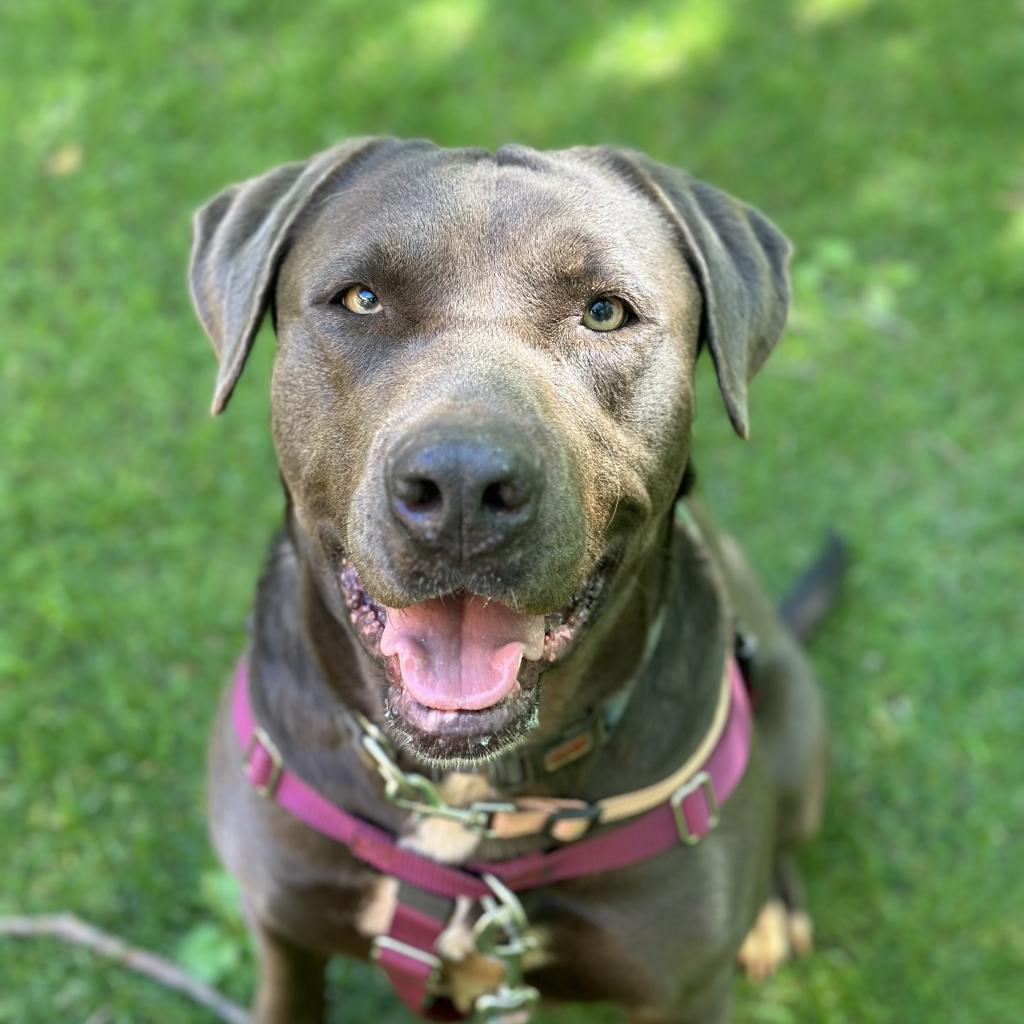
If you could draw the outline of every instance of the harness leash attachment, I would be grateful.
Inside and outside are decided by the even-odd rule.
[[[525,912],[517,896],[494,875],[482,874],[483,892],[476,902],[479,913],[470,930],[457,901],[442,898],[403,881],[399,887],[395,910],[387,933],[376,937],[371,946],[371,960],[383,969],[399,997],[413,1011],[430,1020],[450,1021],[468,1019],[477,1024],[527,1024],[540,994],[525,982],[523,957],[536,943],[527,932],[528,923]],[[461,997],[447,987],[450,982],[459,988],[459,982],[445,973],[449,970],[459,971],[463,957],[450,963],[437,953],[443,933],[452,925],[467,930],[472,943],[466,953],[482,956],[495,966],[495,979],[492,990],[474,996],[464,992]],[[480,969],[470,964],[471,973]]]
[[[524,982],[523,955],[536,945],[526,931],[528,923],[522,904],[512,891],[493,875],[486,874],[482,877],[493,892],[494,896],[483,896],[480,901],[483,911],[473,928],[473,936],[478,951],[484,955],[500,960],[504,968],[504,977],[496,990],[478,997],[474,1005],[475,1020],[483,1024],[499,1024],[506,1021],[508,1013],[525,1010],[527,1020],[533,1007],[539,1000],[539,991]]]

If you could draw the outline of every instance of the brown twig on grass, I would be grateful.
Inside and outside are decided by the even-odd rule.
[[[246,1010],[227,999],[214,989],[190,975],[165,958],[130,945],[113,935],[97,928],[68,913],[49,915],[23,916],[0,916],[0,935],[18,938],[37,937],[52,937],[83,946],[190,998],[208,1009],[229,1024],[248,1024],[249,1016]]]

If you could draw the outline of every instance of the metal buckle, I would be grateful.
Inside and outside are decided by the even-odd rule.
[[[707,832],[711,831],[718,825],[720,810],[714,792],[711,778],[706,771],[701,771],[690,780],[682,784],[672,795],[669,800],[674,816],[680,839],[683,843],[693,846],[700,842],[704,834],[696,834],[690,828],[686,820],[682,805],[689,796],[699,789],[703,790],[707,806],[708,820]]]
[[[480,901],[483,911],[472,930],[477,950],[484,955],[498,960],[504,965],[505,974],[497,990],[479,996],[474,1004],[474,1020],[481,1022],[503,1021],[505,1013],[530,1008],[539,1001],[538,990],[524,983],[523,954],[535,946],[532,938],[525,934],[528,923],[524,909],[517,896],[494,875],[484,874],[483,879],[494,895],[483,896]]]
[[[273,798],[284,770],[283,759],[278,749],[269,736],[260,726],[256,726],[250,737],[243,754],[242,769],[244,775],[248,778],[254,755],[258,744],[271,760],[272,768],[266,783],[252,785],[256,793],[264,797]]]
[[[566,808],[554,811],[546,820],[543,832],[546,837],[564,843],[553,831],[554,826],[562,821],[585,819],[588,823],[586,829],[578,836],[573,836],[573,842],[587,833],[600,816],[601,812],[600,806],[596,804],[589,804],[581,808]]]
[[[371,961],[375,963],[379,962],[382,949],[386,949],[429,967],[430,971],[426,984],[428,991],[432,994],[436,994],[439,988],[442,968],[442,961],[438,956],[386,935],[377,935],[371,944],[370,957]]]

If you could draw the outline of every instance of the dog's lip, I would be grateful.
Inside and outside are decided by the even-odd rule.
[[[562,661],[574,648],[584,634],[599,605],[609,577],[610,559],[602,561],[565,606],[545,617],[543,652],[538,660],[523,659],[512,690],[494,704],[486,708],[445,710],[429,708],[419,702],[402,680],[397,656],[384,656],[379,647],[387,619],[386,607],[371,597],[363,586],[358,570],[351,560],[343,562],[338,575],[341,591],[350,622],[364,650],[382,666],[385,680],[385,705],[402,719],[415,744],[417,735],[428,745],[433,740],[455,740],[466,747],[456,755],[460,764],[487,760],[496,755],[495,747],[488,748],[486,737],[499,733],[536,711],[538,682],[544,670]]]
[[[407,688],[389,678],[385,693],[385,714],[392,737],[418,760],[447,769],[477,770],[481,764],[499,757],[518,743],[536,723],[540,696],[539,672],[534,661],[533,670],[507,696],[490,708],[477,711],[446,711],[428,708],[416,701]]]
[[[500,700],[490,706],[476,710],[443,710],[430,707],[419,702],[407,687],[398,684],[399,698],[393,702],[410,726],[424,734],[474,738],[486,749],[488,738],[508,723],[514,713],[513,705],[524,690],[517,681],[511,691]]]

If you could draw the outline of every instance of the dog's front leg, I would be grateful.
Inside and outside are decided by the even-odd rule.
[[[322,1024],[325,1013],[325,975],[327,957],[299,947],[273,931],[251,916],[251,926],[257,941],[259,964],[259,986],[254,1004],[251,1024]]]
[[[696,993],[690,992],[677,1006],[669,1008],[664,1007],[635,1010],[628,1017],[630,1024],[726,1024],[730,1021],[733,1001],[734,973],[729,970],[720,973],[712,982]]]

